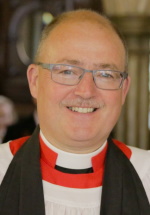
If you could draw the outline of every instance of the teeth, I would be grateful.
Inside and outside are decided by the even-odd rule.
[[[84,113],[90,113],[94,111],[94,108],[88,108],[74,107],[69,107],[69,109],[75,112]]]

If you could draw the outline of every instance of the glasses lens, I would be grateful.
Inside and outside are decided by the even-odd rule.
[[[68,65],[64,65],[58,64],[59,65],[54,65],[51,71],[52,71],[52,78],[55,82],[66,85],[74,85],[78,83],[80,78],[81,77],[83,72],[80,68]]]
[[[111,89],[109,90],[119,89],[123,78],[120,72],[107,70],[102,71],[102,70],[100,71],[96,71],[94,75],[95,82],[98,88],[105,89]]]

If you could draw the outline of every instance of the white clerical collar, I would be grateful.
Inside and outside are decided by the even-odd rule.
[[[57,160],[56,161],[56,165],[67,168],[76,169],[83,169],[92,167],[92,165],[91,158],[95,156],[101,152],[103,150],[107,143],[107,141],[105,141],[103,145],[98,149],[95,151],[91,153],[85,154],[78,154],[66,152],[57,148],[54,146],[49,142],[48,141],[43,134],[41,130],[40,133],[40,135],[45,144],[53,151],[58,154]]]

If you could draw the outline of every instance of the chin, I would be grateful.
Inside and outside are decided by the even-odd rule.
[[[89,130],[84,131],[80,131],[80,129],[76,130],[78,131],[72,133],[72,135],[70,135],[71,139],[75,140],[73,141],[82,142],[88,142],[93,140],[98,135],[94,134],[91,134],[93,133]]]

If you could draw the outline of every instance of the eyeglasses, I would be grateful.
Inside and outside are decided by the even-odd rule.
[[[126,72],[122,72],[110,70],[89,70],[72,65],[62,64],[52,64],[40,63],[40,62],[36,64],[40,66],[44,69],[50,70],[51,74],[51,77],[54,82],[64,85],[77,85],[83,77],[86,72],[89,72],[93,74],[93,79],[97,88],[105,90],[116,90],[121,88],[123,84],[123,81],[128,77],[128,73]]]

